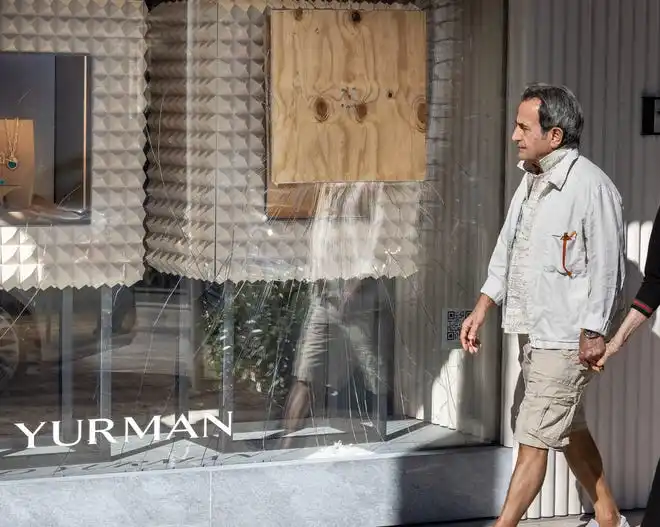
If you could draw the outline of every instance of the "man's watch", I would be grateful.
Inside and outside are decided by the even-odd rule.
[[[603,336],[599,333],[591,330],[585,329],[583,331],[585,338],[590,339],[594,339],[602,337]]]

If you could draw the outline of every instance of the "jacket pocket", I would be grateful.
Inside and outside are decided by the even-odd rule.
[[[586,251],[583,236],[577,231],[567,231],[548,234],[546,256],[543,269],[547,272],[552,272],[561,274],[570,278],[583,273],[586,268]]]

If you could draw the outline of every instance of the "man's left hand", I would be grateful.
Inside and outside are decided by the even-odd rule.
[[[606,353],[606,346],[604,337],[600,336],[593,338],[587,338],[582,331],[580,336],[579,349],[579,358],[581,363],[600,372],[600,369],[597,365],[600,360]]]

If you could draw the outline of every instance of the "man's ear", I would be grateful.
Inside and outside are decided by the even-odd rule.
[[[553,127],[548,133],[550,134],[550,144],[553,149],[557,149],[562,143],[564,134],[563,130],[557,127]]]

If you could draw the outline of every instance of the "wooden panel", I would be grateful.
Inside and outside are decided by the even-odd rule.
[[[313,218],[318,198],[318,184],[313,184],[277,185],[269,184],[266,193],[266,213],[268,217],[276,219],[304,219]]]
[[[270,179],[274,184],[352,181],[415,181],[424,179],[426,167],[426,27],[425,14],[420,11],[396,11],[306,10],[273,11],[271,18],[270,83],[271,99],[270,132]]]

